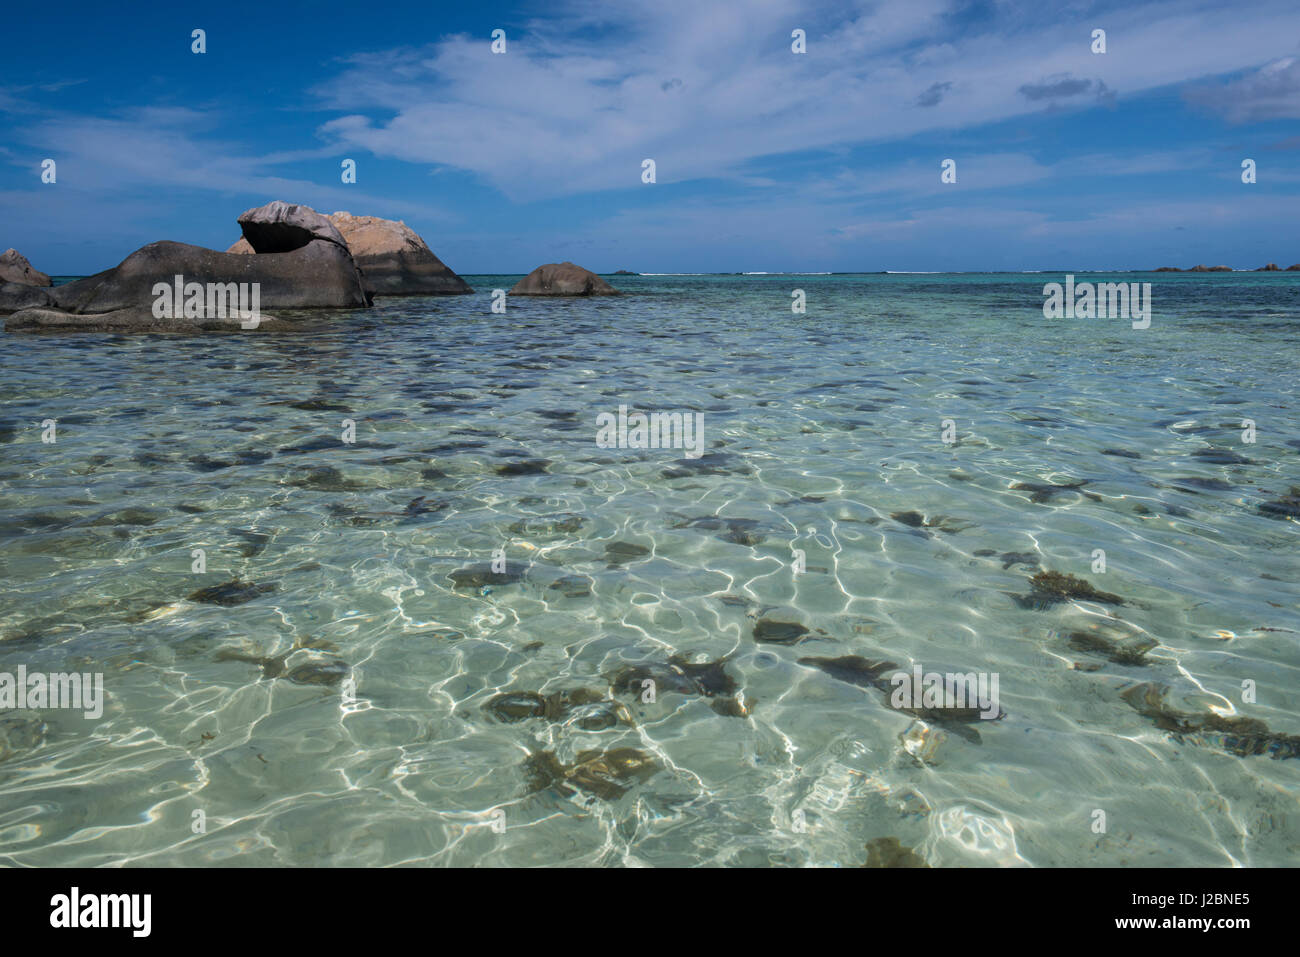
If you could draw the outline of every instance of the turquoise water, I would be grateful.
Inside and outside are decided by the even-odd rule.
[[[56,708],[0,712],[0,862],[21,865],[863,865],[869,843],[892,837],[930,865],[1288,865],[1300,851],[1297,550],[1300,420],[1296,367],[1300,274],[1138,274],[1083,279],[1152,283],[1153,323],[1141,331],[1121,319],[1044,320],[1042,286],[1064,275],[610,277],[625,298],[561,301],[510,299],[506,315],[492,314],[490,293],[515,277],[469,277],[475,296],[386,301],[299,336],[5,336],[0,354],[0,670],[103,672],[107,701],[98,721]],[[900,713],[883,694],[799,660],[851,656],[929,670],[998,674],[1003,719],[963,724]],[[706,454],[597,447],[596,415],[630,410],[702,412]],[[726,660],[710,681],[662,679],[653,703],[629,692],[624,668],[668,663]],[[1041,569],[1076,575],[1121,601],[1035,596],[1029,578]],[[546,705],[506,708],[500,692],[538,692]],[[806,290],[807,314],[791,314],[794,288]],[[57,442],[41,442],[44,419],[57,419]]]

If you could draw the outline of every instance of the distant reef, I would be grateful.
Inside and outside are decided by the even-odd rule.
[[[1166,266],[1158,267],[1152,271],[1157,272],[1195,272],[1199,273],[1208,272],[1230,272],[1234,271],[1231,267],[1223,265],[1211,266],[1197,265],[1185,270],[1179,267]],[[1293,265],[1283,270],[1275,263],[1270,263],[1258,268],[1254,271],[1300,271],[1300,264]]]

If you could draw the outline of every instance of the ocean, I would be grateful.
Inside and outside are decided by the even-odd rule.
[[[469,275],[470,297],[384,299],[308,333],[204,336],[6,335],[0,355],[0,672],[103,674],[102,715],[44,705],[0,711],[0,862],[9,865],[443,865],[858,866],[893,858],[936,866],[1286,866],[1300,853],[1300,548],[1300,398],[1297,394],[1300,273],[1076,274],[1075,281],[1151,283],[1149,327],[1120,318],[1044,318],[1044,287],[1065,273],[875,275],[609,276],[622,298],[492,300],[517,277]],[[890,675],[978,674],[999,697],[987,718],[921,702],[899,708]],[[598,418],[621,409],[699,423],[699,445],[598,440]]]

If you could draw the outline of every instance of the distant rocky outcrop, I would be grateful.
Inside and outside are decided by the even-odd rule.
[[[52,286],[52,281],[50,276],[33,268],[28,260],[15,249],[9,247],[0,257],[0,283],[19,283],[41,287]]]
[[[1279,271],[1279,266],[1275,263],[1269,263],[1264,266],[1258,268],[1254,271]]]
[[[1300,271],[1300,264],[1295,264],[1288,266],[1286,271]]]
[[[1178,267],[1172,267],[1167,266],[1163,267],[1159,267],[1152,271],[1159,272],[1179,272],[1184,271]]]
[[[1199,264],[1186,271],[1193,272],[1229,272],[1233,271],[1231,267],[1225,265],[1209,266]]]
[[[473,289],[433,254],[422,238],[402,222],[367,216],[357,216],[342,210],[326,218],[337,230],[361,271],[364,286],[371,295],[448,295],[473,293]],[[228,253],[247,254],[262,252],[242,238],[228,249]]]
[[[532,296],[585,296],[618,295],[622,294],[592,272],[571,262],[557,264],[546,264],[538,267],[521,280],[509,291],[509,295]]]

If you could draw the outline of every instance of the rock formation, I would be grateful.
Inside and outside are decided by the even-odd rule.
[[[185,284],[198,283],[207,289],[206,303],[213,300],[212,287],[257,283],[259,309],[357,308],[371,304],[344,238],[329,220],[310,208],[277,202],[247,211],[238,218],[245,238],[260,255],[234,255],[187,244],[167,241],[151,243],[137,250],[112,269],[48,290],[48,303],[33,302],[34,308],[21,310],[6,322],[6,330],[37,328],[107,328],[140,331],[196,331],[209,328],[241,327],[238,319],[228,323],[218,314],[164,320],[154,316],[155,284],[173,285],[179,275]],[[15,302],[31,293],[5,290],[0,291],[0,312],[11,295]],[[181,315],[180,303],[175,304],[175,314]]]
[[[422,238],[402,222],[367,216],[356,216],[345,211],[333,213],[328,219],[337,229],[361,271],[365,288],[374,296],[471,294],[473,289],[435,256]],[[247,239],[241,239],[228,249],[229,253],[246,254],[264,251],[254,249]]]
[[[7,282],[0,286],[0,316],[31,307],[43,307],[51,305],[52,301],[49,295],[43,287],[15,282]]]
[[[47,287],[52,285],[51,277],[33,268],[28,260],[15,249],[11,248],[0,254],[0,283],[20,283],[40,287]]]
[[[621,293],[589,270],[566,261],[560,264],[546,264],[538,267],[520,281],[509,291],[508,295],[533,296],[582,296],[621,295]]]

